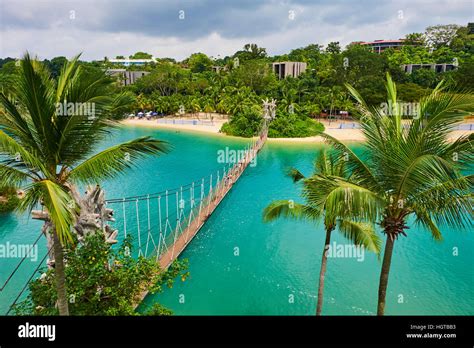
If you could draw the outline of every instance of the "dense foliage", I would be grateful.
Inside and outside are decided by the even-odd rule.
[[[0,188],[0,213],[9,212],[13,210],[17,207],[19,203],[19,199],[17,195],[16,189],[11,187],[3,187],[5,188]]]
[[[473,133],[457,136],[455,142],[450,139],[452,129],[464,121],[465,117],[474,113],[474,94],[453,89],[440,83],[429,95],[421,99],[419,113],[422,117],[414,117],[403,123],[403,107],[398,101],[397,86],[387,73],[386,91],[387,103],[393,106],[389,117],[376,106],[368,105],[359,92],[349,85],[348,89],[360,105],[356,117],[360,121],[362,132],[367,139],[356,153],[347,145],[328,134],[320,134],[350,170],[350,176],[340,175],[313,175],[304,193],[310,202],[311,209],[330,209],[334,217],[352,213],[351,219],[380,225],[385,237],[385,246],[380,273],[377,314],[384,315],[392,256],[399,257],[393,250],[399,239],[410,238],[398,247],[406,247],[407,243],[414,243],[408,225],[413,221],[431,234],[433,240],[442,241],[445,228],[473,230],[474,213],[472,195],[474,187],[473,174],[468,174],[474,159],[474,150],[472,146]]]
[[[357,89],[369,105],[379,105],[385,101],[384,75],[389,72],[399,87],[399,99],[404,102],[414,102],[427,95],[443,78],[448,85],[470,90],[474,89],[474,35],[469,33],[467,26],[451,25],[430,26],[424,33],[412,33],[405,36],[406,45],[398,49],[387,49],[379,55],[366,46],[354,43],[342,48],[338,42],[331,42],[326,47],[316,44],[294,49],[283,55],[269,56],[265,49],[254,44],[248,44],[231,56],[216,59],[197,52],[180,62],[170,58],[160,58],[143,66],[131,66],[126,69],[150,71],[149,75],[143,77],[131,86],[121,87],[136,95],[135,110],[153,110],[164,116],[181,112],[195,114],[199,112],[229,114],[232,120],[221,129],[224,133],[248,137],[255,133],[254,115],[250,110],[261,112],[262,99],[275,98],[278,106],[277,123],[270,132],[270,136],[294,137],[311,135],[316,126],[308,119],[317,117],[323,109],[335,114],[337,110],[355,111],[355,103],[343,85],[347,82]],[[297,78],[288,77],[279,81],[271,69],[271,63],[279,61],[302,61],[308,64],[306,71]],[[407,75],[400,66],[411,63],[456,63],[459,69],[440,73],[427,69],[421,69]],[[10,57],[0,61],[0,87],[8,88],[11,74],[15,72],[15,62]],[[124,68],[106,59],[82,64],[98,74],[105,68]],[[57,76],[64,57],[57,57],[45,62],[53,76]],[[151,58],[151,54],[138,51],[132,58]],[[116,116],[122,118],[126,110]],[[297,111],[295,116],[289,109]]]
[[[83,245],[74,249],[69,248],[66,252],[66,277],[70,315],[136,315],[135,306],[139,301],[141,295],[146,289],[152,293],[161,291],[163,286],[172,287],[175,278],[179,277],[184,281],[188,275],[187,269],[187,261],[175,261],[167,272],[162,272],[153,258],[132,257],[132,243],[129,237],[117,249],[106,243],[101,233],[96,233],[87,237]],[[15,307],[16,314],[25,315],[57,315],[58,311],[55,305],[57,300],[54,269],[47,271],[42,277],[35,280],[29,284],[30,292],[26,300]],[[147,309],[142,314],[153,315],[169,315],[173,313],[169,310],[157,304]]]
[[[320,123],[301,114],[293,113],[282,113],[284,112],[278,114],[276,118],[271,122],[269,129],[269,136],[274,138],[285,137],[307,137],[316,135],[324,130],[324,126]]]
[[[55,79],[45,64],[39,62],[26,53],[17,68],[15,63],[15,75],[8,89],[0,92],[0,187],[17,187],[23,189],[23,196],[17,208],[19,212],[31,211],[41,205],[48,221],[43,226],[43,233],[50,237],[53,250],[59,315],[69,315],[66,292],[63,250],[65,245],[73,242],[72,226],[76,223],[80,210],[74,188],[80,185],[98,183],[117,176],[130,167],[141,157],[166,153],[168,147],[165,142],[149,137],[143,137],[117,144],[97,152],[97,144],[110,134],[113,124],[109,119],[131,105],[134,101],[125,93],[114,93],[115,83],[102,73],[92,74],[88,66],[81,65],[76,57],[62,66],[59,77]],[[58,111],[58,106],[67,104],[73,107]]]

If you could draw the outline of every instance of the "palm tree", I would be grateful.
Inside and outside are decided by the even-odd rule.
[[[210,120],[211,118],[211,113],[215,112],[215,107],[214,100],[209,96],[205,96],[201,99],[203,108],[202,109],[207,115]]]
[[[193,116],[198,113],[197,117],[199,120],[199,112],[201,111],[201,107],[199,103],[199,98],[197,97],[191,97],[188,104],[190,112],[191,112]]]
[[[320,190],[316,184],[320,178],[347,177],[350,175],[346,168],[343,160],[338,158],[332,154],[328,155],[325,151],[321,151],[316,161],[313,176],[305,178],[303,174],[296,169],[292,169],[288,174],[293,178],[294,182],[303,181],[303,194],[307,204],[299,204],[289,200],[278,200],[273,202],[265,208],[263,216],[266,222],[271,221],[279,217],[283,217],[308,220],[316,223],[323,217],[326,233],[325,242],[322,257],[319,279],[318,295],[316,315],[321,315],[323,302],[324,283],[327,264],[327,253],[330,247],[331,233],[337,228],[344,236],[355,244],[362,246],[368,250],[379,253],[381,244],[379,237],[376,234],[373,224],[353,220],[350,211],[344,209],[343,201],[336,194],[329,192],[324,196],[315,191]]]
[[[289,80],[285,80],[285,84],[283,84],[280,90],[281,98],[279,101],[279,106],[286,112],[290,111],[289,110],[292,105],[293,109],[298,109],[299,106],[296,102],[298,91],[290,85]]]
[[[21,68],[10,97],[0,93],[0,159],[0,186],[24,186],[25,195],[18,208],[21,211],[31,210],[40,202],[47,210],[49,222],[53,227],[49,230],[52,236],[59,315],[68,315],[68,304],[66,295],[63,250],[64,245],[73,244],[72,228],[77,217],[79,208],[73,197],[76,184],[92,184],[118,175],[125,169],[134,165],[135,160],[146,155],[166,152],[166,144],[161,141],[144,137],[113,146],[92,156],[95,146],[109,134],[109,129],[114,123],[106,119],[116,110],[133,101],[125,95],[107,96],[111,82],[104,76],[86,73],[78,63],[79,55],[65,64],[57,81],[53,80],[46,68],[27,53],[21,62]],[[79,105],[82,107],[61,110],[60,105]],[[85,112],[85,105],[92,106],[92,113]]]
[[[444,89],[442,82],[427,96],[420,100],[417,114],[405,123],[402,122],[403,105],[397,101],[396,85],[387,73],[387,82],[388,108],[380,108],[368,105],[356,90],[347,85],[349,91],[358,103],[358,115],[366,142],[362,145],[363,150],[360,156],[338,140],[326,134],[321,134],[335,149],[339,154],[347,157],[348,168],[354,173],[350,178],[338,177],[320,177],[316,184],[322,197],[327,191],[334,192],[344,201],[344,205],[358,217],[379,223],[386,237],[386,241],[380,275],[377,314],[382,316],[385,311],[386,295],[393,251],[395,242],[400,235],[406,236],[408,217],[413,216],[416,222],[429,231],[435,240],[442,240],[441,226],[468,227],[472,228],[473,214],[472,192],[474,180],[474,176],[462,174],[474,157],[472,136],[462,136],[453,141],[448,140],[452,128],[474,109],[474,98],[473,94],[457,93]]]
[[[249,55],[249,60],[254,59],[263,58],[265,57],[267,53],[265,48],[258,47],[258,45],[256,44],[246,44],[245,46],[244,44],[244,49]]]

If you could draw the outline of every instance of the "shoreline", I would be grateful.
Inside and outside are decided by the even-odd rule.
[[[155,120],[137,119],[128,119],[118,122],[122,125],[129,126],[135,126],[151,128],[160,128],[180,130],[199,132],[208,133],[217,135],[226,136],[225,134],[218,132],[222,126],[226,121],[222,120],[215,120],[213,125],[206,125],[178,124],[169,124],[159,123]]]
[[[214,120],[212,125],[196,124],[169,124],[159,123],[155,120],[137,119],[120,120],[120,124],[124,126],[133,126],[160,129],[176,130],[190,132],[206,133],[216,136],[244,139],[240,137],[230,136],[219,132],[221,127],[228,120]],[[356,143],[366,141],[360,129],[350,128],[339,128],[341,124],[353,124],[353,121],[336,121],[332,122],[324,121],[320,121],[325,127],[325,132],[342,142],[346,143]],[[295,138],[267,138],[268,143],[284,143],[288,144],[293,143],[324,143],[324,139],[320,136],[311,136],[313,137]],[[474,131],[464,130],[456,130],[452,132],[448,140],[453,141],[463,135],[474,133]]]

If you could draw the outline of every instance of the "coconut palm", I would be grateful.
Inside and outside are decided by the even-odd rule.
[[[241,113],[257,104],[258,104],[256,96],[254,92],[250,88],[246,86],[238,88],[230,87],[230,85],[226,92],[226,96],[228,100],[229,108],[228,110],[231,115],[233,115]]]
[[[193,116],[201,111],[201,107],[199,101],[199,99],[200,98],[192,96],[188,101],[188,107]],[[198,117],[199,119],[199,115],[197,115]]]
[[[215,112],[215,106],[214,102],[212,98],[208,96],[205,96],[201,99],[202,103],[202,108],[203,112],[205,112],[210,119],[211,117],[211,113]]]
[[[345,177],[349,178],[350,174],[347,170],[343,159],[336,158],[334,154],[328,155],[325,151],[321,151],[315,163],[313,176],[306,178],[298,169],[292,169],[289,174],[295,182],[302,181],[303,185],[303,194],[306,204],[295,203],[291,200],[278,200],[273,202],[265,208],[263,216],[266,222],[282,217],[307,220],[316,223],[323,218],[326,233],[320,271],[316,315],[321,315],[323,302],[324,284],[327,262],[327,253],[329,249],[331,238],[331,233],[337,228],[341,234],[355,244],[363,247],[378,254],[380,250],[381,242],[375,231],[373,224],[353,220],[350,212],[344,209],[343,202],[337,193],[329,192],[325,195],[320,195],[314,191],[320,189],[314,183],[318,183],[319,178]]]
[[[297,98],[297,95],[298,91],[290,85],[287,83],[288,84],[282,86],[281,91],[280,89],[281,98],[279,101],[279,105],[281,109],[287,112],[292,109],[294,110],[298,110],[299,106],[296,102]]]
[[[354,174],[349,178],[336,176],[330,177],[318,177],[314,184],[319,189],[314,191],[314,199],[322,199],[330,194],[344,201],[345,208],[361,219],[379,223],[386,237],[386,241],[380,276],[377,315],[384,315],[391,260],[395,242],[400,235],[407,236],[408,220],[411,216],[429,232],[435,240],[442,240],[441,226],[450,226],[459,228],[472,227],[473,215],[473,202],[472,197],[473,175],[464,176],[462,173],[473,159],[474,155],[471,136],[461,136],[453,141],[449,139],[452,128],[474,109],[474,95],[454,92],[444,89],[442,82],[427,96],[421,99],[413,118],[402,123],[403,105],[397,101],[396,85],[388,74],[386,84],[388,101],[384,108],[369,106],[354,88],[347,86],[352,95],[358,102],[358,116],[366,141],[362,146],[362,153],[357,154],[341,142],[327,134],[321,134],[340,155],[347,157],[348,169]]]
[[[95,146],[109,134],[109,130],[113,123],[107,120],[116,110],[131,102],[126,95],[109,96],[110,80],[103,75],[86,73],[78,63],[79,55],[65,64],[57,81],[53,80],[46,68],[27,54],[23,58],[18,76],[10,96],[0,95],[0,186],[23,186],[25,194],[18,208],[21,211],[30,210],[40,203],[46,208],[49,221],[53,227],[50,231],[53,241],[54,262],[59,314],[68,315],[68,304],[66,295],[63,250],[64,246],[73,242],[72,228],[77,217],[79,208],[73,197],[76,184],[92,184],[118,175],[126,169],[134,165],[135,160],[146,155],[163,153],[166,149],[165,143],[148,137],[144,137],[113,146],[94,155]],[[68,108],[60,108],[64,104]]]

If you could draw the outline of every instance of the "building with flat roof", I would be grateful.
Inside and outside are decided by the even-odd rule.
[[[296,77],[303,73],[306,69],[307,67],[307,63],[303,62],[274,62],[276,63],[272,63],[272,69],[279,79],[283,79],[289,76]]]
[[[130,59],[127,58],[123,59],[109,59],[110,64],[111,63],[118,64],[128,67],[129,66],[139,66],[144,65],[147,63],[156,62],[154,58],[150,59]]]
[[[434,71],[438,73],[449,71],[457,69],[457,66],[453,64],[445,63],[441,64],[437,64],[433,63],[434,64],[408,64],[402,65],[402,69],[407,73],[410,74],[414,71],[421,69],[433,70]]]
[[[403,39],[400,39],[396,40],[377,40],[369,42],[354,42],[361,45],[365,45],[371,47],[375,52],[380,54],[382,52],[386,49],[391,48],[399,48],[403,46],[404,46],[404,41]]]
[[[125,69],[109,69],[105,72],[110,76],[118,78],[121,84],[125,86],[133,84],[140,78],[150,73],[151,72],[143,71],[128,71]]]

